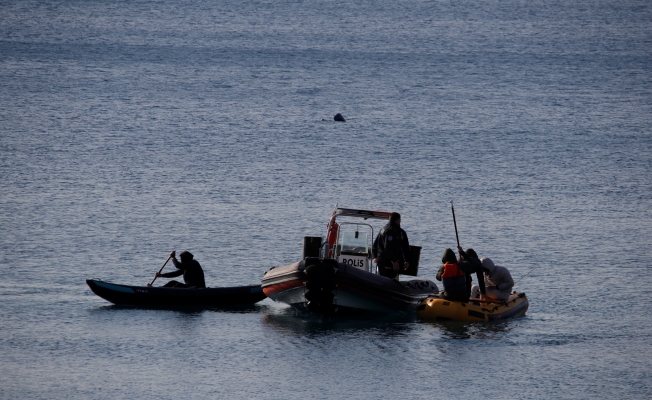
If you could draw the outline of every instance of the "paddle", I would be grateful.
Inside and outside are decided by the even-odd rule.
[[[171,253],[168,258],[160,269],[155,277],[152,281],[148,286],[151,286],[154,282],[158,276],[158,274],[160,274],[165,266],[172,257],[172,253]]]
[[[452,213],[454,221],[455,230],[457,242],[458,249],[461,248],[460,245],[458,233],[458,229],[457,228],[455,215],[454,211],[453,200],[451,200],[450,203],[451,203]],[[460,255],[461,257],[461,254]]]

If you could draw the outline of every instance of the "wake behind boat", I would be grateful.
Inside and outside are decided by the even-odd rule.
[[[321,237],[305,237],[303,247],[303,259],[294,263],[269,270],[262,279],[262,288],[265,294],[273,300],[288,304],[298,309],[326,315],[341,313],[376,312],[382,313],[397,312],[414,312],[421,301],[438,293],[437,285],[429,280],[418,279],[402,282],[381,276],[372,264],[372,245],[374,237],[374,228],[366,220],[389,220],[390,212],[335,208],[329,223],[326,241]],[[421,247],[410,246],[410,269],[400,272],[406,275],[417,276]],[[336,222],[336,218],[345,218],[346,221]]]
[[[86,282],[92,291],[101,298],[118,305],[126,305],[156,307],[177,307],[181,306],[206,307],[242,305],[251,305],[263,300],[266,296],[263,292],[260,285],[254,285],[231,287],[205,288],[175,288],[121,285],[88,278]]]

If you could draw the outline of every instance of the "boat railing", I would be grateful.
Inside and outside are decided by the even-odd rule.
[[[330,248],[328,241],[324,241],[321,245],[319,251],[319,257],[322,261],[327,258],[329,254],[331,249]]]

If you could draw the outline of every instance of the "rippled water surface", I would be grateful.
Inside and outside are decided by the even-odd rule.
[[[652,215],[652,5],[646,1],[375,1],[183,2],[163,1],[5,1],[0,4],[0,272],[0,398],[474,398],[652,398]],[[443,250],[456,244],[449,201],[454,199],[460,242],[510,269],[519,289],[527,293],[531,306],[525,317],[492,324],[435,323],[417,320],[414,316],[327,320],[301,315],[269,299],[249,308],[195,311],[152,310],[115,307],[92,294],[83,280],[95,277],[118,283],[145,285],[173,250],[190,250],[204,268],[209,287],[257,283],[268,268],[298,260],[304,235],[323,235],[333,206],[399,211],[412,244],[422,246],[420,276],[433,280]],[[335,113],[343,113],[347,123],[333,122]]]

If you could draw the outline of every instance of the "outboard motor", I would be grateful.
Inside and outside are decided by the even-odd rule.
[[[307,277],[305,285],[306,291],[305,290],[306,307],[308,311],[328,316],[334,315],[337,310],[334,300],[334,291],[336,287],[335,278],[335,274],[337,270],[337,262],[331,259],[319,260],[310,259],[306,261],[306,264],[310,263],[305,270]]]

